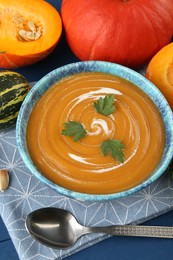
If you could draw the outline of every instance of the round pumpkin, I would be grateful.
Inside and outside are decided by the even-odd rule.
[[[81,60],[101,60],[115,62],[131,67],[140,67],[150,60],[155,53],[165,45],[170,42],[173,32],[173,4],[172,0],[158,0],[156,1],[148,0],[83,0],[63,0],[61,8],[61,13],[67,41],[74,54]]]
[[[0,37],[0,68],[10,69],[29,65],[37,62],[43,59],[49,55],[54,49],[58,43],[61,35],[62,29],[62,21],[60,15],[56,9],[51,5],[45,1],[41,0],[0,0],[0,26],[1,30]]]
[[[164,95],[173,111],[173,42],[165,46],[159,51],[156,53],[149,63],[146,70],[146,76],[152,83],[156,85],[156,86],[162,93]]]
[[[10,71],[1,71],[0,74],[0,130],[3,130],[11,127],[15,125],[19,110],[24,99],[30,89],[30,86],[27,81],[25,77],[24,77],[20,74],[16,72]]]

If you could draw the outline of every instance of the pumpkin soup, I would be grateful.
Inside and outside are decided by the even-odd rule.
[[[165,134],[164,125],[160,114],[152,100],[139,88],[130,82],[114,75],[103,73],[85,72],[66,77],[59,81],[48,89],[35,105],[30,115],[27,127],[27,143],[29,152],[32,159],[35,164],[45,177],[63,187],[79,192],[93,194],[108,194],[123,191],[139,184],[149,177],[159,162],[162,156],[165,139]],[[115,140],[122,144],[120,154],[124,156],[119,161],[116,156],[111,156],[111,147],[106,148],[110,153],[103,152],[102,147],[103,143],[111,140]],[[82,136],[74,141],[74,137],[64,133],[64,126],[70,122],[74,122],[81,126],[79,131],[84,131]],[[106,96],[114,99],[112,105],[108,101],[108,106],[114,105],[114,107],[108,115],[101,113],[96,109],[99,103],[103,103]]]

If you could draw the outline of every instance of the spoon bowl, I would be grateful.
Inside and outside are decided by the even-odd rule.
[[[89,233],[102,233],[119,236],[129,236],[150,237],[173,238],[173,227],[143,226],[128,225],[124,226],[117,225],[113,226],[103,227],[90,227],[82,226],[76,219],[73,214],[65,210],[57,208],[53,208],[45,208],[39,209],[30,213],[27,217],[26,222],[26,227],[29,233],[37,240],[47,246],[60,249],[65,249],[73,246],[82,235]]]
[[[64,210],[56,208],[44,208],[37,210],[28,215],[27,219],[26,220],[26,226],[28,230],[35,238],[41,242],[50,246],[55,247],[66,248],[73,245],[76,242],[77,238],[78,232],[82,232],[82,226],[78,223],[73,215]]]

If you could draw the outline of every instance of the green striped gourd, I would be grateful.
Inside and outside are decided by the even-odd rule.
[[[25,78],[20,74],[16,72],[10,71],[0,71],[0,130],[3,130],[13,126],[15,124],[19,110],[24,99],[26,95],[30,89],[30,86]]]

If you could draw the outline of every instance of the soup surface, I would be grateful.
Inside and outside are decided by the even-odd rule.
[[[48,89],[38,101],[32,111],[28,122],[27,131],[27,143],[29,152],[33,161],[42,174],[55,183],[66,188],[84,193],[97,194],[108,194],[122,191],[133,187],[145,180],[155,168],[159,162],[162,156],[165,139],[164,126],[159,112],[151,99],[136,86],[128,81],[119,77],[102,73],[86,72],[67,77],[59,81]],[[109,154],[104,156],[101,149],[101,143],[110,139],[118,139],[123,143],[124,163],[118,161]],[[73,121],[80,122],[86,130],[86,135],[79,140],[75,142],[72,136],[63,135],[64,123],[69,121]],[[94,106],[94,102],[98,102],[99,98],[114,94],[114,101],[115,111],[108,116],[98,113]]]

